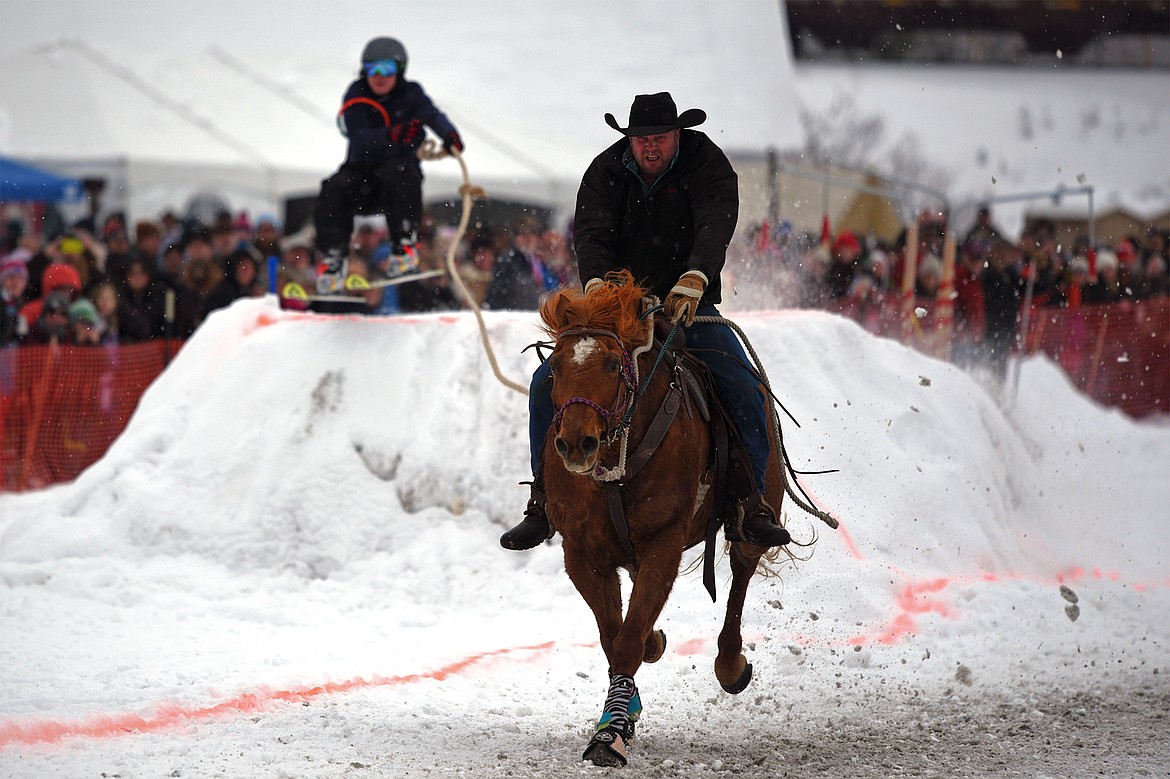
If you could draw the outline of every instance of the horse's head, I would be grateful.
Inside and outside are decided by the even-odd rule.
[[[540,309],[546,331],[557,341],[549,361],[552,372],[552,399],[557,409],[553,443],[567,470],[580,474],[591,474],[597,466],[602,445],[616,432],[616,427],[629,407],[635,387],[631,350],[647,340],[649,323],[639,317],[644,291],[635,284],[626,270],[607,278],[607,283],[595,288],[588,297],[575,290],[562,290],[546,298]]]

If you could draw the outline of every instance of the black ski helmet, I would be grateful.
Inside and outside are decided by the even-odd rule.
[[[363,67],[369,63],[384,60],[394,60],[398,66],[398,76],[403,78],[407,66],[408,58],[406,50],[402,43],[396,39],[388,37],[378,37],[369,41],[362,52],[361,63]]]

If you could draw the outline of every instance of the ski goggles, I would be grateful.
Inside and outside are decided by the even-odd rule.
[[[367,76],[381,76],[385,77],[398,75],[399,70],[398,63],[394,60],[379,60],[364,64],[364,71]]]

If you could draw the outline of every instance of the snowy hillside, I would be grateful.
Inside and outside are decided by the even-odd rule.
[[[524,553],[504,552],[495,539],[520,516],[526,496],[526,400],[493,379],[470,314],[391,319],[326,317],[280,311],[271,301],[244,301],[213,315],[146,395],[123,437],[72,485],[0,499],[0,774],[7,776],[534,776],[595,775],[577,761],[605,695],[605,668],[592,617],[564,575],[557,543]],[[1026,775],[1072,775],[1087,767],[1121,776],[1170,764],[1156,715],[1170,699],[1170,483],[1170,427],[1135,423],[1078,396],[1055,367],[1039,359],[1025,363],[1016,402],[998,401],[970,376],[824,313],[788,311],[735,315],[762,357],[778,394],[802,426],[786,425],[785,442],[798,469],[841,471],[803,479],[809,494],[843,521],[837,533],[789,506],[788,525],[799,540],[819,536],[811,560],[752,584],[743,623],[756,678],[740,697],[721,692],[711,670],[721,614],[703,592],[698,572],[683,574],[660,623],[670,641],[665,658],[638,673],[646,711],[631,758],[633,776],[894,774],[993,775],[1021,767]],[[487,319],[505,375],[525,382],[536,359],[521,348],[540,337],[533,315],[497,313]]]

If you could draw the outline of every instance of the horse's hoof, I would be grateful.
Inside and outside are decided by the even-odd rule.
[[[582,756],[582,760],[588,760],[597,766],[608,767],[622,767],[627,765],[627,759],[625,755],[626,745],[621,735],[614,732],[610,728],[596,733]]]
[[[731,694],[738,694],[747,688],[752,678],[752,664],[746,663],[743,671],[740,676],[733,684],[729,685],[721,683],[721,687],[727,692]]]
[[[643,663],[653,663],[660,659],[663,655],[667,644],[667,640],[664,632],[659,629],[655,629],[650,635],[647,640],[644,650]]]

